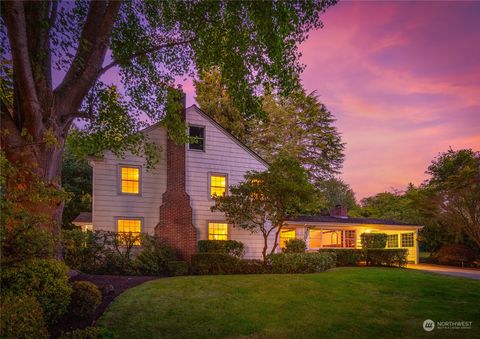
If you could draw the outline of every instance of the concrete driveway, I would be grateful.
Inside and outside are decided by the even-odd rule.
[[[441,274],[445,275],[456,276],[480,280],[480,269],[468,268],[463,268],[448,266],[437,265],[431,264],[408,264],[407,268],[411,269],[415,269],[423,271]]]

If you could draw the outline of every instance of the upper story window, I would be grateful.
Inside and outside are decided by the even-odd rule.
[[[224,196],[226,195],[227,183],[227,175],[225,174],[211,174],[210,177],[210,197],[212,198],[215,196]]]
[[[140,168],[132,166],[121,166],[120,169],[121,183],[120,192],[127,194],[140,194]]]
[[[228,240],[228,224],[226,223],[222,223],[215,222],[211,223],[208,223],[208,239],[211,240]]]
[[[195,138],[196,142],[194,143],[190,143],[189,145],[189,149],[192,150],[197,150],[204,151],[205,149],[205,127],[201,126],[191,126],[193,125],[189,126],[189,136]]]

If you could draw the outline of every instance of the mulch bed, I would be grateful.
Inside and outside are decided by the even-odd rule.
[[[161,278],[158,276],[127,276],[105,275],[93,275],[80,273],[71,278],[71,281],[89,281],[96,285],[102,292],[102,302],[95,312],[91,317],[85,319],[81,319],[69,317],[66,316],[58,322],[52,330],[52,335],[54,338],[58,338],[62,332],[72,331],[72,330],[85,328],[94,325],[96,321],[103,313],[108,306],[115,298],[126,290],[136,286],[145,282]]]

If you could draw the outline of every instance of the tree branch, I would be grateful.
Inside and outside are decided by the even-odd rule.
[[[100,70],[100,75],[104,74],[105,72],[114,67],[128,62],[132,60],[160,50],[165,48],[169,48],[180,45],[187,44],[194,42],[197,38],[193,38],[187,40],[171,42],[160,45],[155,46],[143,51],[138,52],[131,55],[112,62],[108,64]]]

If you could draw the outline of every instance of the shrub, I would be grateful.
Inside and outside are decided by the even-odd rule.
[[[63,339],[109,339],[115,337],[113,333],[109,330],[105,328],[99,327],[88,327],[83,329],[79,329],[69,332],[65,333],[60,337]]]
[[[81,318],[87,318],[92,315],[100,304],[102,300],[102,296],[100,291],[97,286],[90,282],[86,281],[76,281],[72,283],[72,287],[73,291],[71,296],[70,311],[74,316]]]
[[[64,263],[54,259],[34,259],[3,268],[1,273],[2,279],[2,289],[10,291],[14,294],[23,294],[32,295],[36,298],[43,309],[45,317],[48,323],[52,324],[66,311],[70,302],[70,297],[72,290],[68,280],[67,267]]]
[[[477,257],[477,254],[470,247],[460,244],[445,244],[438,251],[435,256],[439,263],[444,264],[462,265],[466,263],[473,263]]]
[[[48,332],[42,309],[35,297],[31,296],[6,294],[1,296],[1,318],[0,316],[1,323],[0,330],[1,338],[11,339],[22,338],[48,338]]]
[[[267,257],[267,263],[272,273],[312,273],[321,272],[331,268],[335,267],[335,254],[329,253],[280,253],[278,254],[274,254]]]
[[[198,243],[198,247],[199,253],[218,253],[227,254],[239,258],[243,258],[245,250],[243,243],[238,241],[232,240],[199,240]]]
[[[188,263],[184,261],[169,261],[168,264],[168,271],[169,275],[174,276],[180,276],[187,275],[189,270]]]
[[[103,256],[102,265],[97,268],[96,274],[124,275],[138,275],[139,271],[136,264],[134,260],[116,252],[111,250],[104,250]]]
[[[84,232],[80,230],[62,230],[62,242],[63,258],[69,267],[88,273],[97,273],[105,263],[105,252],[108,241],[108,237],[106,233],[101,231],[90,231]]]
[[[234,273],[239,259],[233,256],[227,254],[217,253],[199,253],[192,256],[192,272],[199,275],[212,274],[230,274]]]
[[[360,249],[319,249],[318,252],[323,253],[334,253],[336,256],[336,266],[359,266],[360,262],[364,260],[364,250]]]
[[[383,233],[362,233],[360,237],[361,237],[361,240],[362,248],[367,249],[373,248],[378,249],[382,249],[386,247],[387,238],[387,234]]]
[[[367,265],[372,266],[395,266],[402,267],[407,264],[408,249],[367,249],[365,252],[365,260]]]
[[[282,250],[283,253],[305,253],[306,249],[306,244],[304,240],[300,239],[290,239],[285,242],[285,246]]]
[[[165,244],[157,242],[154,237],[146,236],[143,240],[142,244],[143,248],[135,260],[135,265],[141,275],[161,275],[170,273],[168,263],[176,259],[175,249]]]
[[[238,261],[236,268],[235,273],[240,274],[260,274],[267,273],[266,267],[264,261],[260,260],[252,259],[242,259]]]

